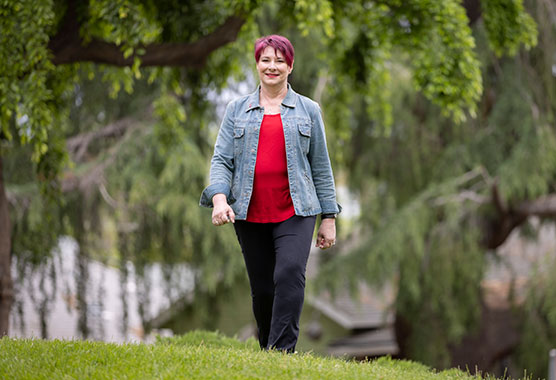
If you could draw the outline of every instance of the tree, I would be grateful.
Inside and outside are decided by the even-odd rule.
[[[104,66],[97,74],[110,82],[113,96],[122,88],[131,93],[134,80],[147,73],[146,69],[139,70],[139,59],[133,56],[130,62],[124,60],[134,51],[150,61],[142,66],[165,64],[158,58],[150,60],[151,52],[169,58],[168,49],[181,52],[174,62],[166,61],[167,65],[180,65],[184,67],[200,67],[220,64],[219,59],[207,63],[207,54],[234,39],[244,19],[235,14],[249,14],[242,5],[223,8],[223,12],[214,12],[202,1],[177,9],[172,1],[157,4],[156,15],[161,18],[160,22],[150,19],[148,11],[156,9],[152,3],[52,1],[28,2],[22,1],[2,4],[2,48],[1,119],[4,143],[2,150],[2,158],[20,144],[32,146],[31,157],[41,193],[53,203],[62,198],[61,193],[75,189],[88,190],[102,181],[104,170],[113,163],[114,153],[111,159],[100,155],[94,170],[61,180],[57,177],[68,161],[65,144],[65,136],[72,133],[69,110],[74,95],[79,96],[78,91],[72,91],[79,81],[78,66],[70,62],[93,60],[88,54],[92,51],[108,51],[115,46],[119,52],[114,59],[123,62],[123,70]],[[18,236],[38,232],[36,239],[21,238],[15,243],[23,243],[16,247],[20,252],[33,252],[33,260],[40,262],[40,256],[54,246],[58,233],[68,229],[61,223],[51,223],[59,216],[78,211],[70,232],[82,242],[88,232],[80,228],[90,216],[69,199],[70,207],[65,210],[39,203],[37,211],[27,214],[28,208],[15,209],[19,229],[15,231]],[[0,334],[8,332],[8,317],[13,297],[10,270],[10,230],[6,196],[2,208],[2,250],[0,270]],[[137,124],[129,121],[109,125],[101,131],[91,131],[68,139],[68,146],[72,159],[78,163],[99,138],[121,137],[128,138],[127,130]],[[178,128],[169,129],[171,123],[183,123],[183,107],[163,91],[157,112],[171,112],[161,124],[160,132],[167,128],[165,139],[179,137],[171,134]],[[179,73],[151,70],[150,81],[164,77],[168,87],[178,91]],[[211,72],[213,78],[227,78],[234,66],[234,61],[218,67]],[[96,197],[89,196],[83,198],[77,197],[73,202],[95,205]],[[87,44],[88,49],[71,50],[76,42]],[[25,201],[34,200],[37,193],[22,197]],[[194,43],[176,43],[177,36]],[[85,72],[93,73],[91,68],[84,67]],[[161,43],[153,43],[155,36]],[[114,66],[118,63],[106,61]]]
[[[554,260],[549,255],[529,280],[525,305],[505,298],[512,308],[497,310],[487,305],[481,285],[489,261],[505,259],[495,251],[516,228],[526,236],[536,229],[531,222],[532,216],[544,221],[552,221],[556,210],[553,206],[556,170],[552,64],[554,33],[549,17],[555,15],[551,2],[538,1],[529,3],[527,9],[539,25],[539,46],[528,51],[522,50],[514,56],[516,45],[509,50],[499,49],[498,36],[505,35],[516,41],[519,29],[503,30],[521,22],[500,21],[509,14],[495,11],[496,2],[481,2],[483,17],[473,28],[478,57],[482,65],[484,92],[477,108],[477,117],[456,125],[440,115],[440,110],[411,89],[404,52],[399,52],[391,67],[393,80],[387,90],[394,94],[391,104],[397,117],[388,131],[368,113],[370,99],[354,98],[350,109],[352,115],[333,108],[326,120],[343,125],[345,139],[338,143],[344,147],[341,160],[352,169],[349,178],[352,188],[361,196],[363,214],[359,223],[360,245],[352,252],[330,260],[322,275],[323,280],[352,279],[378,285],[394,277],[398,290],[395,306],[397,335],[403,354],[438,367],[468,364],[489,371],[503,358],[511,358],[519,367],[534,371],[535,376],[542,376],[546,369],[546,353],[555,334],[553,280]],[[333,105],[358,83],[347,77],[345,85],[328,95]],[[480,340],[481,335],[494,338],[488,343],[489,353],[482,349],[486,339]]]
[[[115,94],[121,88],[132,92],[134,80],[146,74],[148,66],[177,66],[185,68],[187,81],[181,82],[180,68],[166,76],[164,70],[152,70],[150,74],[170,87],[176,82],[179,98],[194,80],[207,84],[217,77],[217,87],[224,86],[226,77],[233,73],[242,75],[241,62],[253,40],[265,26],[257,26],[265,11],[282,24],[295,23],[305,35],[310,34],[322,49],[318,59],[329,67],[328,74],[320,72],[321,79],[328,75],[337,84],[329,99],[339,101],[326,109],[335,112],[335,133],[350,137],[359,131],[351,130],[348,105],[354,105],[354,97],[363,99],[360,115],[389,133],[392,125],[391,95],[387,91],[391,80],[389,68],[400,50],[406,55],[414,78],[413,85],[428,99],[439,105],[445,114],[459,124],[475,114],[481,93],[481,75],[465,10],[457,0],[438,2],[415,0],[402,3],[397,1],[283,1],[270,4],[252,1],[233,2],[220,0],[212,2],[195,1],[182,5],[173,0],[156,2],[123,0],[57,1],[22,1],[3,3],[1,9],[2,79],[0,83],[0,116],[4,141],[14,141],[13,137],[32,146],[32,159],[44,194],[56,200],[60,191],[73,187],[56,179],[66,161],[64,146],[69,90],[77,81],[75,62],[103,63],[97,69],[111,82]],[[492,2],[481,8],[488,22],[490,43],[496,49],[514,51],[522,44],[535,45],[534,25],[518,0],[508,7]],[[0,335],[7,332],[7,316],[12,300],[9,258],[10,254],[7,207],[0,207],[3,230],[1,246]],[[92,134],[118,136],[119,125],[111,125]],[[86,146],[86,135],[68,141],[79,152],[79,146]],[[2,158],[9,152],[9,147],[2,149]],[[473,2],[467,2],[469,9],[474,11]]]

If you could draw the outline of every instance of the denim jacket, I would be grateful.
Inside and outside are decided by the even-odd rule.
[[[339,213],[341,208],[337,203],[333,175],[326,144],[324,125],[319,105],[310,99],[296,93],[288,83],[288,91],[279,108],[284,131],[287,168],[290,192],[296,215],[305,216],[324,214]],[[225,194],[228,202],[234,211],[237,220],[245,220],[253,188],[253,183],[260,129],[265,109],[259,105],[260,85],[255,92],[230,102],[227,107],[217,138],[211,163],[210,176],[210,185],[201,193],[200,206],[212,207],[212,197],[219,193]]]

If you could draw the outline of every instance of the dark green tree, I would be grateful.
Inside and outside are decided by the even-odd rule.
[[[500,12],[501,2],[481,2],[482,17],[473,27],[477,56],[482,66],[483,92],[474,116],[458,125],[442,116],[442,110],[410,87],[414,78],[408,68],[414,64],[404,49],[397,49],[389,64],[390,84],[383,89],[391,94],[390,106],[396,116],[387,130],[373,112],[372,98],[354,97],[348,110],[335,106],[361,81],[346,75],[344,82],[324,95],[328,125],[341,125],[335,150],[343,152],[339,158],[350,171],[348,182],[361,199],[363,212],[352,237],[360,243],[354,251],[331,260],[321,274],[324,283],[351,279],[377,285],[393,280],[398,290],[395,304],[397,337],[403,355],[440,367],[458,365],[492,371],[501,360],[510,358],[516,367],[533,370],[535,377],[545,375],[547,354],[555,335],[553,281],[554,261],[550,254],[523,288],[515,285],[509,299],[499,299],[509,306],[499,310],[487,304],[485,291],[481,286],[489,262],[506,260],[496,250],[516,228],[525,235],[535,229],[532,219],[551,222],[555,214],[556,138],[554,124],[555,102],[553,64],[555,50],[553,25],[554,7],[551,2],[535,1],[527,4],[527,12],[534,16],[539,29],[537,47],[532,38],[534,25],[518,2],[502,2],[508,12]],[[516,293],[527,290],[527,302],[519,303]],[[528,41],[532,49],[520,49],[517,40]],[[353,56],[365,56],[354,46]]]
[[[226,239],[205,231],[192,197],[202,187],[203,157],[207,157],[209,135],[201,128],[208,91],[226,87],[228,77],[245,75],[246,53],[260,32],[279,32],[282,27],[295,24],[306,38],[311,37],[322,71],[307,73],[318,81],[305,81],[296,71],[295,78],[325,104],[327,120],[340,145],[361,135],[376,136],[375,144],[400,136],[392,112],[395,100],[393,65],[412,78],[409,84],[449,118],[434,132],[451,134],[463,130],[466,120],[476,115],[482,89],[480,65],[469,23],[478,19],[473,2],[445,1],[278,1],[193,1],[182,4],[176,1],[87,0],[2,2],[0,30],[0,120],[3,133],[2,158],[9,157],[22,144],[29,144],[18,162],[33,168],[39,185],[27,203],[36,201],[37,190],[54,202],[66,198],[67,211],[45,204],[33,214],[20,213],[18,236],[40,230],[42,249],[34,252],[43,253],[55,243],[55,226],[68,229],[86,248],[87,235],[100,233],[89,226],[99,226],[97,210],[115,206],[110,217],[118,223],[120,254],[150,252],[156,257],[173,251],[172,259],[187,260],[212,271],[215,285],[226,262],[215,263],[211,252]],[[384,253],[391,252],[393,257],[403,257],[403,239],[414,239],[418,259],[427,251],[423,235],[430,232],[442,237],[443,227],[435,228],[436,209],[422,206],[424,201],[476,181],[479,171],[466,171],[452,178],[438,176],[437,186],[426,188],[430,182],[423,180],[387,193],[393,219],[408,222],[410,227],[382,248]],[[156,82],[160,92],[143,104],[147,112],[134,120],[121,119],[127,112],[106,112],[103,122],[79,119],[85,115],[71,106],[81,93],[77,87],[88,73],[107,80],[115,97],[122,89],[130,94],[144,77]],[[515,0],[508,5],[493,1],[482,8],[491,49],[513,53],[522,45],[531,47],[536,43],[535,24],[522,7],[521,1]],[[10,271],[11,239],[5,186],[0,188],[0,334],[7,333],[9,312],[13,298]],[[376,178],[356,166],[354,184],[372,181]],[[458,208],[446,208],[445,218],[453,224],[461,218]],[[354,162],[345,149],[336,149],[339,163]],[[68,160],[67,147],[77,170],[63,171]],[[465,243],[474,249],[479,237],[469,233]],[[60,193],[80,188],[80,195],[62,197]],[[354,144],[354,152],[361,152],[372,146]],[[269,30],[265,15],[276,23],[276,30]],[[376,186],[358,186],[372,196]],[[388,151],[375,162],[386,162]],[[194,259],[186,256],[192,252],[202,252]],[[47,230],[43,221],[53,219]],[[23,244],[21,250],[34,251]],[[461,336],[458,329],[450,337]],[[415,198],[418,189],[424,192]]]

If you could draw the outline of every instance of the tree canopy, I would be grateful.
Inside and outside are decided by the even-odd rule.
[[[290,36],[296,47],[296,63],[291,81],[295,88],[322,103],[335,169],[361,199],[363,211],[359,233],[370,238],[353,252],[330,261],[325,279],[355,278],[377,283],[398,275],[400,288],[396,306],[400,319],[416,316],[409,324],[432,327],[414,331],[409,346],[425,341],[435,342],[419,353],[409,347],[406,353],[431,364],[447,365],[446,348],[466,335],[480,313],[481,294],[478,287],[485,269],[485,252],[497,246],[531,215],[553,215],[552,197],[555,170],[553,118],[553,79],[544,77],[552,49],[548,21],[539,22],[542,49],[532,49],[537,43],[537,25],[520,0],[501,1],[415,0],[339,1],[317,0],[245,1],[110,0],[20,0],[0,2],[0,120],[2,131],[2,156],[14,229],[13,252],[39,264],[62,233],[75,236],[85,257],[97,255],[124,265],[129,259],[140,266],[152,261],[166,262],[169,279],[175,262],[188,262],[199,269],[199,288],[212,294],[242,273],[231,230],[215,231],[197,202],[206,175],[214,135],[220,117],[218,101],[242,82],[252,83],[252,43],[260,34],[281,33]],[[549,5],[539,0],[529,7],[538,20]],[[0,301],[11,299],[8,282],[2,284]],[[10,242],[0,241],[10,254]]]

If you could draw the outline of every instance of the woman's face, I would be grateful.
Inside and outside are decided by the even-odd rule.
[[[293,68],[293,63],[292,67],[288,66],[282,52],[268,45],[261,54],[257,63],[257,69],[261,83],[270,86],[283,85],[287,80],[288,76],[291,72]]]

